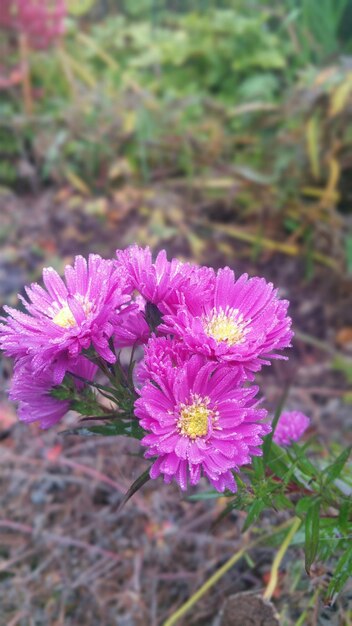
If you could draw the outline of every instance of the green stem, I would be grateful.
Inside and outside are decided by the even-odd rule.
[[[269,582],[266,589],[264,593],[264,599],[270,600],[276,588],[278,580],[278,574],[279,568],[284,556],[286,553],[294,536],[298,530],[301,524],[301,520],[299,518],[295,517],[292,525],[279,550],[276,555],[272,565],[270,577]]]
[[[276,527],[273,532],[267,533],[250,543],[248,545],[237,552],[220,568],[195,592],[188,601],[184,604],[164,622],[163,626],[174,626],[219,580],[244,556],[246,552],[259,544],[266,539],[280,532],[288,526],[292,525],[292,521],[291,519]]]

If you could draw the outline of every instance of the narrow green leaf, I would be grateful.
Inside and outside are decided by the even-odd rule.
[[[352,518],[352,500],[348,500],[342,503],[341,503],[338,517],[338,521],[339,529],[340,527],[342,533],[348,533],[349,523],[350,518]]]
[[[255,478],[258,480],[264,477],[265,468],[264,467],[263,458],[261,457],[253,457],[252,462],[252,469],[254,473]]]
[[[348,459],[352,449],[352,446],[349,446],[339,455],[335,461],[324,470],[323,474],[327,474],[326,475],[325,485],[327,485],[334,481],[334,480],[340,476],[342,470]]]
[[[333,604],[337,594],[340,592],[347,581],[352,574],[352,542],[344,553],[343,553],[338,562],[332,579],[331,580],[328,588],[326,601],[329,605]]]
[[[72,435],[88,437],[91,436],[96,436],[97,433],[92,432],[89,428],[81,427],[77,428],[68,429],[63,431],[58,432],[60,435],[67,436]]]
[[[310,478],[315,478],[318,472],[318,471],[315,467],[305,455],[305,448],[300,446],[293,442],[291,447],[294,452],[296,456],[297,464],[298,469],[302,471],[304,474]],[[289,450],[287,454],[290,454]]]
[[[118,507],[117,512],[121,511],[131,497],[145,484],[150,480],[150,466],[146,471],[141,474],[133,483],[128,490],[124,496]]]
[[[243,527],[243,532],[244,532],[254,523],[266,506],[265,502],[260,498],[256,498],[249,508],[247,515],[247,517]]]
[[[199,501],[211,499],[217,499],[221,496],[218,491],[212,490],[211,491],[207,491],[196,494],[191,494],[193,495],[188,496],[187,500],[192,501]]]
[[[309,575],[311,566],[315,559],[318,551],[319,542],[320,512],[320,500],[315,500],[311,507],[307,511],[305,523],[305,568],[308,575]]]
[[[269,453],[267,457],[267,465],[275,475],[282,479],[290,470],[292,466],[291,462],[286,453],[284,449],[278,446],[272,442]]]
[[[349,275],[352,275],[352,237],[351,235],[347,235],[345,240],[346,260],[347,267],[347,271]]]
[[[267,462],[270,454],[273,436],[283,408],[288,393],[289,387],[288,385],[284,391],[275,412],[274,417],[271,424],[272,428],[271,432],[265,437],[263,447],[263,456],[264,466]]]
[[[128,422],[120,421],[116,421],[112,423],[103,425],[92,426],[88,429],[95,434],[107,436],[127,436],[139,439],[142,439],[145,433],[135,420],[132,420]]]
[[[302,496],[298,501],[295,508],[297,515],[301,517],[305,515],[311,506],[312,504],[312,497],[310,496]]]
[[[279,493],[274,496],[274,504],[278,509],[283,510],[289,510],[294,508],[294,506],[292,502],[282,493]]]
[[[120,420],[112,423],[108,423],[103,425],[97,425],[86,427],[79,427],[63,431],[59,434],[66,435],[91,436],[128,436],[137,439],[142,439],[145,433],[135,420],[127,422]]]

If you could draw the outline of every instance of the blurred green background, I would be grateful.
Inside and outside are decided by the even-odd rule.
[[[18,29],[1,27],[0,182],[2,189],[38,193],[41,189],[69,187],[74,194],[99,201],[88,204],[88,212],[108,213],[105,203],[124,187],[160,186],[193,193],[194,223],[187,226],[187,239],[196,257],[203,244],[198,229],[211,217],[213,232],[221,231],[225,222],[234,239],[247,242],[254,254],[264,249],[305,257],[308,277],[315,262],[352,269],[352,239],[342,222],[351,211],[352,131],[352,0],[279,0],[270,3],[264,0],[172,0],[67,0],[63,35],[42,51],[22,39]],[[158,225],[147,236],[152,244],[170,237],[189,216],[188,211],[167,211],[162,202],[151,217]]]

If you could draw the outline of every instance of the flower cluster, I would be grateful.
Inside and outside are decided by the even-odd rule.
[[[20,402],[19,418],[25,421],[39,421],[44,428],[52,426],[67,412],[68,403],[53,398],[52,390],[63,381],[66,373],[92,381],[96,369],[84,356],[84,352],[93,349],[97,359],[113,364],[117,359],[112,344],[115,327],[119,327],[119,315],[138,309],[137,304],[131,303],[123,273],[118,269],[113,261],[107,261],[92,253],[87,261],[81,256],[76,257],[74,265],[65,267],[65,282],[52,267],[43,270],[44,288],[35,283],[26,288],[27,300],[19,295],[26,312],[4,306],[7,316],[0,325],[0,346],[15,362],[13,383],[10,395],[12,399]]]
[[[15,360],[15,370],[10,397],[20,403],[19,418],[25,421],[39,421],[44,429],[58,422],[70,406],[70,401],[55,395],[55,388],[70,376],[78,393],[83,383],[90,384],[98,376],[105,376],[112,387],[121,385],[110,397],[117,398],[116,419],[126,416],[126,405],[121,399],[126,389],[134,401],[133,416],[145,433],[141,443],[146,448],[145,457],[154,460],[149,474],[153,478],[162,475],[167,483],[175,479],[182,489],[198,483],[203,475],[219,491],[236,490],[235,474],[255,456],[262,454],[263,437],[272,429],[266,419],[267,414],[256,399],[258,389],[253,383],[255,373],[274,358],[285,358],[279,351],[289,346],[292,336],[291,321],[287,314],[288,301],[280,300],[272,284],[261,278],[250,278],[245,274],[236,278],[230,267],[217,270],[167,258],[165,251],[160,252],[154,262],[149,248],[143,249],[135,245],[118,252],[115,260],[106,260],[92,254],[87,261],[78,255],[73,266],[66,266],[64,281],[51,267],[43,271],[44,288],[35,283],[26,289],[28,299],[21,298],[25,311],[4,307],[8,315],[0,326],[0,347]],[[138,362],[131,380],[132,366],[124,374],[119,355],[125,347],[132,348],[132,355]]]
[[[39,49],[46,49],[64,33],[64,19],[67,13],[64,0],[1,0],[0,5],[0,25],[7,27],[26,34],[32,47]]]

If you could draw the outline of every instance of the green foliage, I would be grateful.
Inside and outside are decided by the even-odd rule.
[[[111,7],[108,19],[81,23],[73,18],[69,19],[66,37],[60,46],[47,52],[32,52],[30,60],[35,116],[29,120],[23,115],[20,97],[14,99],[15,89],[5,100],[9,128],[14,120],[20,147],[27,145],[37,171],[37,178],[45,183],[66,181],[81,194],[109,193],[129,179],[145,181],[162,178],[207,176],[210,170],[227,171],[235,179],[245,180],[245,213],[260,202],[284,214],[288,231],[299,234],[305,254],[307,279],[314,273],[313,261],[317,239],[314,226],[319,219],[326,224],[336,205],[349,212],[348,189],[340,191],[341,183],[348,174],[352,136],[349,107],[352,85],[351,73],[346,64],[336,62],[331,68],[322,70],[311,63],[317,59],[309,48],[309,60],[303,47],[316,40],[314,34],[303,36],[311,21],[318,29],[318,23],[307,3],[292,0],[273,7],[259,0],[198,4],[182,2],[172,11],[169,2],[140,1],[132,4],[122,2]],[[2,178],[5,184],[13,185],[17,168],[12,158],[6,157]],[[336,27],[343,0],[339,0],[334,23]],[[313,9],[329,13],[326,0],[324,6]],[[242,203],[243,192],[239,188],[236,201]],[[258,235],[256,251],[261,251],[261,239]],[[259,184],[267,195],[257,194]],[[346,253],[348,258],[350,247],[346,238]]]
[[[309,576],[311,566],[316,558],[318,552],[319,542],[320,518],[320,499],[311,501],[305,517],[305,569]]]
[[[350,547],[350,539],[352,531],[352,503],[350,499],[352,484],[352,466],[347,464],[351,449],[342,450],[334,459],[323,467],[321,462],[322,450],[308,442],[303,446],[295,445],[289,448],[282,448],[271,442],[269,450],[267,443],[270,439],[268,435],[266,441],[266,458],[255,458],[252,465],[244,468],[241,479],[236,475],[238,490],[235,496],[227,493],[229,501],[218,521],[233,510],[243,510],[248,513],[243,528],[243,532],[255,524],[265,510],[272,509],[295,513],[303,522],[291,545],[303,545],[305,553],[305,566],[308,576],[314,562],[323,562],[334,571],[325,599],[326,603],[331,603],[342,589],[352,572],[352,557]],[[192,500],[216,497],[216,492],[207,492],[191,496]]]
[[[125,436],[140,440],[144,436],[144,432],[138,425],[135,419],[126,420],[118,419],[112,422],[106,421],[103,425],[85,426],[67,430],[61,433],[67,435],[88,436]]]
[[[343,26],[346,19],[350,22],[351,12],[351,0],[321,0],[319,3],[314,0],[288,0],[287,4],[292,8],[291,18],[294,25],[295,25],[304,61],[323,62],[329,59],[333,55],[342,51],[346,52],[351,41],[351,30],[347,36],[347,42],[344,34],[344,30]]]

